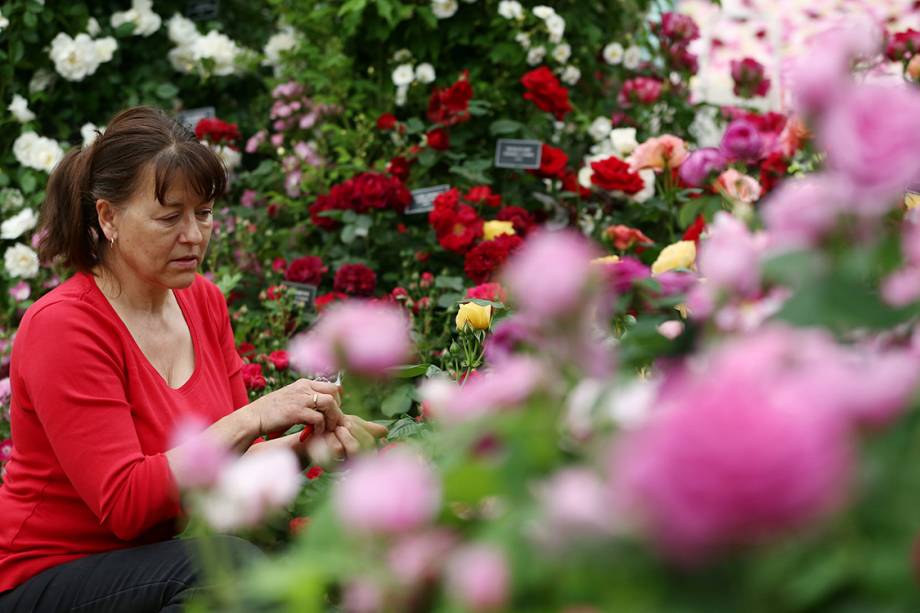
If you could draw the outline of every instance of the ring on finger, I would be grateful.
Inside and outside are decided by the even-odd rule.
[[[316,392],[315,394],[314,392],[312,401],[313,401],[313,408],[315,409],[318,405],[318,396],[319,396]]]

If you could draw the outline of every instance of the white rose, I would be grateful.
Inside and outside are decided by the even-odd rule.
[[[540,64],[543,60],[546,54],[546,49],[542,46],[537,46],[529,50],[527,56],[527,61],[529,65],[534,65]]]
[[[98,136],[97,130],[103,133],[104,129],[100,129],[95,124],[88,122],[81,126],[80,130],[83,143],[83,148],[90,146]]]
[[[456,0],[432,0],[431,7],[433,14],[439,19],[444,19],[452,17],[458,9],[458,4]]]
[[[554,9],[548,6],[542,5],[538,5],[532,9],[533,14],[537,17],[541,19],[545,20],[554,15],[557,15]]]
[[[589,151],[592,156],[599,156],[601,159],[615,155],[619,156],[618,151],[615,150],[609,138],[601,141],[590,147]]]
[[[176,71],[189,74],[195,71],[196,62],[191,47],[187,46],[180,46],[172,49],[168,52],[167,56],[171,64]]]
[[[641,60],[641,50],[635,46],[631,46],[624,52],[623,59],[623,64],[627,69],[632,70],[638,68]]]
[[[14,216],[4,221],[0,225],[0,238],[7,240],[12,240],[18,238],[23,234],[34,228],[38,222],[38,217],[34,210],[30,208],[25,208]]]
[[[616,128],[611,131],[609,136],[613,147],[620,156],[625,156],[631,153],[639,146],[636,137],[636,128]]]
[[[55,78],[54,73],[45,69],[38,69],[33,75],[29,83],[29,93],[34,94],[40,92],[45,91],[49,85],[53,82]]]
[[[116,28],[126,23],[130,23],[134,25],[133,35],[148,37],[159,29],[162,23],[161,17],[152,11],[152,2],[149,0],[134,0],[132,4],[132,8],[126,11],[113,13],[111,17],[111,25]]]
[[[14,141],[13,149],[14,155],[21,165],[41,171],[50,172],[63,156],[63,151],[58,143],[48,138],[39,136],[34,132],[29,131],[22,134]]]
[[[655,195],[655,173],[654,169],[646,168],[648,169],[643,169],[638,172],[639,176],[643,179],[644,185],[643,189],[627,198],[634,203],[643,203]]]
[[[420,82],[426,84],[434,82],[436,75],[434,67],[429,63],[422,63],[417,66],[415,70],[415,79]]]
[[[168,35],[171,41],[176,44],[182,46],[190,46],[200,35],[194,22],[177,13],[168,22]]]
[[[82,33],[73,38],[64,33],[60,33],[51,41],[50,57],[55,64],[55,68],[60,75],[71,81],[80,81],[89,75],[93,74],[98,67],[99,63],[94,42],[87,34]]]
[[[204,36],[198,38],[191,46],[192,55],[198,63],[205,59],[213,60],[215,65],[213,71],[215,75],[222,76],[230,75],[234,72],[236,58],[240,51],[235,42],[225,35],[213,29]]]
[[[21,191],[15,188],[3,188],[0,192],[0,208],[8,210],[13,210],[17,209],[23,205],[25,201]]]
[[[407,97],[408,85],[401,85],[397,87],[395,99],[395,104],[398,106],[403,106],[406,102]]]
[[[87,33],[92,37],[96,36],[102,31],[98,22],[94,17],[89,17],[86,28]]]
[[[134,33],[136,33],[139,16],[137,10],[132,8],[126,11],[120,11],[116,12],[111,15],[110,22],[113,28],[118,28],[127,23],[133,24],[135,28]]]
[[[28,102],[25,98],[18,94],[15,94],[8,108],[18,122],[25,123],[34,119],[35,119],[35,115],[28,107]]]
[[[222,159],[227,169],[232,170],[239,166],[241,159],[241,153],[234,149],[224,145],[217,145],[214,152]]]
[[[623,61],[624,49],[620,43],[616,42],[612,42],[605,46],[602,52],[603,59],[610,65],[618,65]]]
[[[515,0],[503,0],[499,3],[498,12],[500,16],[506,19],[513,19],[520,20],[524,18],[523,6]]]
[[[104,63],[110,61],[113,57],[114,53],[117,48],[117,41],[112,37],[105,37],[94,41],[94,46],[95,58],[98,63]]]
[[[292,28],[287,27],[270,37],[263,50],[265,57],[263,64],[275,66],[280,64],[282,53],[289,51],[295,48],[297,44],[297,39]]]
[[[527,49],[530,47],[530,38],[528,34],[524,32],[520,32],[516,34],[514,39],[522,48]]]
[[[556,43],[562,42],[561,41],[565,31],[565,21],[561,16],[554,14],[549,17],[545,20],[545,24],[550,35],[551,42]]]
[[[6,250],[4,258],[6,270],[10,277],[18,277],[26,279],[33,278],[38,274],[39,266],[39,262],[37,254],[28,246],[22,243],[17,243]]]
[[[20,165],[27,166],[31,159],[30,153],[33,146],[39,137],[34,131],[23,132],[14,142],[13,147],[14,155]]]
[[[393,71],[391,77],[394,85],[398,87],[404,87],[409,85],[415,80],[415,72],[411,64],[401,64]]]
[[[609,136],[612,129],[612,121],[607,117],[600,116],[596,118],[589,127],[588,132],[594,141],[598,142],[604,140]]]
[[[0,15],[0,32],[2,32],[9,24],[9,20],[1,14]]]
[[[571,55],[571,47],[566,43],[562,43],[555,47],[552,53],[553,57],[558,63],[563,64],[568,61]]]
[[[393,56],[393,62],[405,63],[410,60],[411,60],[412,56],[411,52],[407,49],[403,48],[396,51]]]
[[[576,66],[570,65],[565,67],[561,76],[561,80],[565,83],[569,85],[573,85],[577,84],[581,77],[581,72]]]
[[[580,186],[586,189],[590,189],[592,186],[591,180],[593,176],[593,170],[589,164],[580,169],[578,173],[578,182]]]

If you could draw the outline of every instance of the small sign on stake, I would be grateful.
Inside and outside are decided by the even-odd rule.
[[[317,292],[317,286],[309,284],[285,281],[285,285],[291,290],[294,299],[294,303],[299,307],[305,309],[309,308],[312,309],[314,305]]]
[[[217,117],[215,107],[209,106],[180,111],[176,116],[177,121],[191,130],[194,131],[200,119]]]
[[[446,192],[450,190],[450,185],[443,184],[430,187],[416,189],[411,191],[412,201],[406,209],[404,214],[418,214],[427,213],[433,210],[434,206],[434,201],[439,194]]]
[[[192,0],[187,3],[186,16],[193,21],[203,21],[217,19],[219,12],[219,0]]]
[[[499,139],[496,144],[495,159],[495,167],[504,168],[527,169],[536,169],[540,167],[542,154],[542,143],[537,140],[505,139]]]

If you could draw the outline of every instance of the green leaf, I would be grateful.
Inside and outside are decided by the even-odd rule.
[[[391,369],[388,371],[391,377],[398,379],[408,379],[418,377],[426,374],[430,365],[426,364],[417,364],[413,365],[407,365],[401,366]]]
[[[131,22],[127,22],[122,24],[116,28],[114,34],[116,38],[124,38],[132,35],[135,29],[135,24]]]
[[[33,173],[24,170],[19,173],[19,184],[21,189],[24,194],[30,194],[37,188],[37,181]]]
[[[161,83],[155,88],[155,93],[159,98],[164,99],[171,99],[178,95],[179,89],[174,85],[170,83]]]
[[[490,129],[490,133],[495,136],[502,135],[508,135],[516,133],[522,129],[522,123],[508,119],[499,119],[491,124]]]
[[[441,289],[451,289],[461,291],[464,289],[464,283],[462,278],[446,275],[442,275],[435,278],[434,287]]]
[[[694,201],[690,201],[681,206],[678,213],[678,223],[681,228],[684,229],[688,228],[693,222],[699,214],[704,203],[699,199]]]
[[[381,405],[381,412],[388,417],[394,417],[401,414],[407,413],[410,409],[412,404],[413,398],[414,387],[410,385],[401,385],[388,396],[384,400]]]
[[[399,440],[413,437],[419,433],[424,429],[423,425],[417,422],[412,417],[405,417],[390,425],[388,430],[387,441]]]
[[[343,4],[338,13],[339,18],[351,13],[361,13],[366,6],[367,0],[349,0]]]
[[[355,241],[356,235],[356,226],[350,224],[343,227],[341,233],[341,239],[343,243],[349,244]]]

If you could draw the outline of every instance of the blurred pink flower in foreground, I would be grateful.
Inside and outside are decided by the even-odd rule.
[[[719,212],[710,226],[708,238],[701,242],[698,264],[701,275],[709,282],[742,295],[748,295],[756,291],[760,284],[760,270],[761,244],[742,221],[724,212]]]
[[[626,435],[614,454],[613,475],[614,493],[638,514],[649,534],[672,556],[690,563],[724,546],[754,542],[799,526],[833,509],[842,499],[850,467],[851,447],[847,420],[818,399],[807,394],[781,393],[788,375],[808,369],[793,360],[799,349],[799,334],[784,330],[768,330],[727,343],[704,364],[694,364],[682,373],[675,373],[659,398],[659,410],[645,426]]]
[[[485,611],[503,608],[509,596],[510,586],[510,573],[505,554],[495,546],[483,544],[466,545],[451,556],[447,568],[447,588],[453,599],[467,609],[474,611]]]
[[[172,438],[172,447],[177,450],[170,464],[180,489],[193,489],[210,487],[216,483],[223,468],[233,460],[233,455],[213,437],[206,432],[207,423],[201,419],[187,419],[179,424]]]
[[[806,178],[787,180],[767,199],[763,207],[763,217],[773,246],[783,249],[792,248],[803,248],[816,245],[837,223],[838,216],[846,206],[847,194],[840,178],[824,173]]]
[[[292,502],[298,493],[303,480],[298,459],[291,450],[275,448],[255,451],[245,454],[222,470],[215,487],[208,491],[201,500],[201,510],[207,522],[217,530],[230,530],[254,526],[264,519],[267,513]]]
[[[441,501],[441,488],[437,475],[427,462],[415,453],[397,448],[380,455],[368,456],[358,459],[354,466],[336,486],[333,496],[340,520],[346,527],[369,533],[388,534],[404,533],[421,527],[430,521],[438,511]]]
[[[585,468],[569,468],[558,471],[538,488],[537,497],[540,503],[541,519],[540,538],[552,546],[567,545],[574,538],[591,538],[611,534],[615,525],[615,514],[611,512],[613,504],[610,493],[599,476]]]
[[[598,255],[593,247],[584,237],[569,231],[543,232],[532,237],[512,256],[504,270],[504,283],[522,312],[540,318],[550,318],[562,315],[576,308],[581,302],[592,273],[591,260]]]
[[[387,557],[388,566],[397,579],[407,586],[413,586],[435,578],[439,575],[447,555],[457,542],[457,537],[449,531],[442,529],[433,529],[417,533],[409,533],[393,545]]]
[[[384,304],[352,300],[328,307],[316,325],[307,333],[294,338],[289,348],[290,363],[293,368],[303,373],[321,373],[330,374],[342,369],[346,369],[357,374],[374,377],[384,376],[390,368],[400,365],[411,356],[412,345],[409,335],[409,321],[400,307]]]

